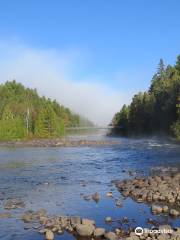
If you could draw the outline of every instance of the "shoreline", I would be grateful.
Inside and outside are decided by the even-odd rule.
[[[62,235],[66,232],[77,239],[112,240],[143,240],[147,239],[151,240],[156,239],[179,239],[180,229],[179,227],[174,227],[169,223],[161,223],[156,219],[148,219],[150,225],[148,228],[140,227],[134,227],[130,224],[127,229],[123,227],[123,224],[128,224],[130,219],[125,216],[118,220],[113,219],[113,217],[109,216],[101,220],[108,226],[112,224],[115,221],[122,223],[114,229],[110,229],[105,226],[99,226],[93,218],[85,218],[79,215],[49,215],[46,209],[41,208],[35,211],[31,210],[21,212],[19,219],[22,221],[25,230],[34,231],[38,234],[42,235],[43,239],[50,240],[55,240],[57,235]],[[133,195],[124,195],[122,190],[124,189],[127,191],[128,186],[134,186],[135,191],[139,191],[139,187],[137,188],[136,186],[142,187],[138,193],[142,195],[147,191],[149,194],[149,186],[152,184],[159,183],[158,185],[159,192],[162,188],[161,185],[173,184],[168,189],[168,196],[171,192],[173,186],[176,186],[180,177],[180,172],[173,175],[164,175],[149,176],[144,178],[136,177],[128,180],[124,180],[118,183],[113,182],[117,188],[125,198]],[[25,203],[19,200],[14,200],[8,199],[4,204],[4,212],[0,214],[0,219],[14,218],[10,211],[17,208],[25,209]],[[159,206],[153,204],[151,208],[153,215],[161,215],[163,214],[168,215],[168,209],[165,211],[159,211]],[[180,214],[177,210],[171,209],[170,214],[170,218],[179,218]],[[101,200],[99,193],[96,193],[92,195],[93,200],[97,202]],[[107,192],[106,197],[113,198],[112,192]],[[152,198],[150,202],[152,204],[158,200],[156,197],[156,199]],[[173,205],[178,203],[179,199],[178,197],[173,203]],[[137,185],[135,185],[135,186],[130,183],[135,180]],[[161,203],[162,205],[164,200],[168,199],[160,199]],[[139,203],[147,201],[136,201]],[[172,214],[177,212],[179,214]],[[146,183],[146,186],[142,185]],[[179,189],[175,189],[179,192]],[[135,200],[139,199],[133,198]]]
[[[103,146],[120,144],[120,142],[119,141],[105,140],[89,140],[85,139],[77,140],[73,140],[65,138],[59,138],[55,139],[41,139],[23,140],[14,140],[0,141],[0,147],[75,147],[86,146],[84,147],[91,146]]]

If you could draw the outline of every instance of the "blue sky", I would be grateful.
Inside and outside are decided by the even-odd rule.
[[[108,105],[113,111],[121,107],[123,101],[128,103],[134,93],[147,89],[160,58],[164,59],[166,63],[174,64],[177,55],[180,54],[180,0],[153,0],[149,1],[141,0],[85,0],[54,0],[50,1],[46,0],[33,0],[29,1],[17,0],[7,0],[0,3],[0,47],[1,51],[0,58],[0,66],[3,70],[0,81],[2,82],[6,80],[1,78],[15,78],[19,81],[26,81],[23,79],[29,79],[24,84],[36,86],[39,91],[48,95],[56,97],[62,102],[77,111],[79,106],[73,106],[74,99],[58,98],[59,93],[54,94],[53,89],[48,90],[42,87],[42,81],[34,83],[30,76],[29,72],[31,69],[32,77],[36,78],[35,74],[38,70],[33,67],[28,71],[28,65],[35,62],[41,65],[40,71],[46,71],[50,64],[51,68],[48,81],[53,82],[54,72],[66,81],[72,84],[72,88],[78,88],[78,86],[89,86],[90,89],[99,88],[94,93],[96,96],[102,90],[100,97],[104,99],[105,105],[108,97],[110,104]],[[21,57],[24,65],[27,60],[27,71],[20,73],[20,66],[16,65]],[[108,123],[113,113],[106,118],[106,112],[110,110],[105,108],[101,117],[107,120],[103,121]],[[85,108],[81,113],[88,117],[93,113],[93,105],[89,105],[90,112],[86,112]],[[103,123],[100,116],[92,120]],[[79,92],[70,92],[73,94],[81,95],[80,87]],[[87,95],[89,97],[94,94],[92,89]],[[96,99],[99,105],[104,102]],[[31,53],[31,57],[27,56],[27,52]],[[58,79],[53,83],[58,85]],[[119,105],[115,104],[118,99]],[[83,98],[78,101],[82,102]],[[62,70],[58,73],[58,69]]]

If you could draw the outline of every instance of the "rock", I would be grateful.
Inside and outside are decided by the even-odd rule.
[[[22,216],[21,218],[23,222],[24,220],[25,223],[29,223],[34,221],[35,220],[35,216],[31,213],[26,212],[28,213],[25,212]]]
[[[94,220],[86,219],[82,219],[82,224],[87,225],[95,225],[95,221]]]
[[[179,211],[175,210],[176,209],[171,209],[169,213],[172,217],[178,217],[180,215]]]
[[[65,216],[61,216],[60,218],[61,226],[63,229],[66,229],[67,225],[68,227],[69,221],[69,217]]]
[[[116,200],[116,206],[118,207],[122,207],[122,203],[119,199],[117,202]]]
[[[45,234],[46,232],[46,230],[44,229],[40,229],[38,232],[41,234]]]
[[[96,228],[94,231],[94,237],[102,237],[105,233],[105,229],[103,228]]]
[[[44,216],[40,216],[39,218],[39,222],[43,225],[45,225],[47,223],[48,219],[48,218]]]
[[[43,217],[47,215],[45,214],[47,214],[45,209],[40,209],[35,213],[41,217],[42,216]]]
[[[25,207],[25,206],[24,202],[15,200],[9,200],[4,204],[4,208],[8,210],[19,208],[21,208]]]
[[[123,217],[122,222],[124,223],[128,223],[129,221],[128,217]]]
[[[172,229],[170,225],[160,225],[159,228],[159,230],[165,231],[163,230],[169,231],[173,230]]]
[[[163,213],[168,213],[169,209],[168,206],[163,206],[162,209]]]
[[[100,199],[100,194],[97,192],[92,195],[92,199],[96,202],[98,202]]]
[[[95,227],[91,224],[83,225],[85,224],[77,224],[76,226],[76,230],[78,235],[84,237],[88,237],[92,236],[93,233],[95,229]]]
[[[105,222],[112,222],[112,218],[108,216],[108,217],[105,218]]]
[[[105,233],[105,239],[110,240],[117,240],[118,239],[117,235],[113,232],[109,232]]]
[[[72,227],[75,228],[77,224],[81,224],[81,218],[78,216],[73,216],[75,217],[70,217],[70,222]]]
[[[113,193],[111,192],[109,192],[105,194],[107,195],[105,196],[109,197],[113,197]]]
[[[127,238],[125,239],[127,240],[139,240],[139,237],[137,236],[131,236]],[[146,238],[146,239],[151,240],[151,237],[150,239]],[[144,237],[143,239],[145,239]],[[142,239],[142,238],[141,237],[141,239]]]
[[[84,198],[83,196],[84,200],[89,201],[92,199],[92,196],[84,196]]]
[[[157,205],[152,205],[151,209],[153,214],[158,214],[162,213],[163,210],[162,207],[161,207]]]
[[[45,235],[46,239],[47,240],[54,240],[54,233],[52,231],[48,230],[47,230]]]

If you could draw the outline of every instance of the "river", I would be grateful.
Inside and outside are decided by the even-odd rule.
[[[180,168],[180,146],[174,143],[164,140],[156,138],[131,139],[123,138],[112,138],[99,134],[100,135],[81,136],[71,136],[72,138],[109,139],[116,140],[117,144],[107,146],[73,147],[47,148],[0,148],[0,213],[4,212],[3,204],[8,198],[13,199],[21,199],[25,204],[25,208],[11,210],[13,217],[6,219],[0,219],[0,240],[39,240],[45,238],[34,229],[24,230],[25,225],[19,218],[24,211],[29,209],[36,210],[40,208],[45,208],[49,214],[64,215],[77,215],[83,217],[95,219],[97,225],[110,229],[120,226],[119,220],[125,216],[129,218],[129,224],[132,226],[148,227],[147,218],[152,218],[164,223],[169,223],[174,226],[180,226],[180,220],[161,216],[155,216],[151,214],[150,208],[147,204],[135,202],[129,198],[124,199],[111,182],[112,180],[130,178],[129,171],[142,175],[149,174],[152,168],[157,167],[173,167]],[[85,201],[82,195],[90,195],[96,192],[100,193],[101,200],[97,203],[93,201]],[[56,239],[68,240],[76,238],[66,233],[63,235],[57,236]],[[103,219],[107,216],[111,216],[115,221],[111,224],[106,224]],[[118,208],[115,203],[116,198],[121,199],[123,206]],[[113,191],[114,198],[108,198],[105,193]],[[126,228],[126,223],[123,227]]]

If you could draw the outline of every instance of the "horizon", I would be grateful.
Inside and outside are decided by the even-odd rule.
[[[173,0],[145,2],[141,0],[135,2],[127,1],[123,3],[118,1],[109,2],[101,1],[63,1],[59,2],[54,0],[53,4],[46,1],[32,1],[28,3],[20,1],[1,3],[0,16],[0,48],[1,52],[0,61],[1,72],[0,77],[0,83],[14,79],[27,87],[36,88],[39,94],[56,100],[61,104],[99,125],[107,125],[111,120],[115,112],[119,111],[123,104],[128,104],[135,93],[147,90],[160,58],[164,58],[165,64],[174,64],[177,56],[180,52],[179,44],[180,40],[180,34],[177,30],[180,24],[179,13],[180,2]]]

